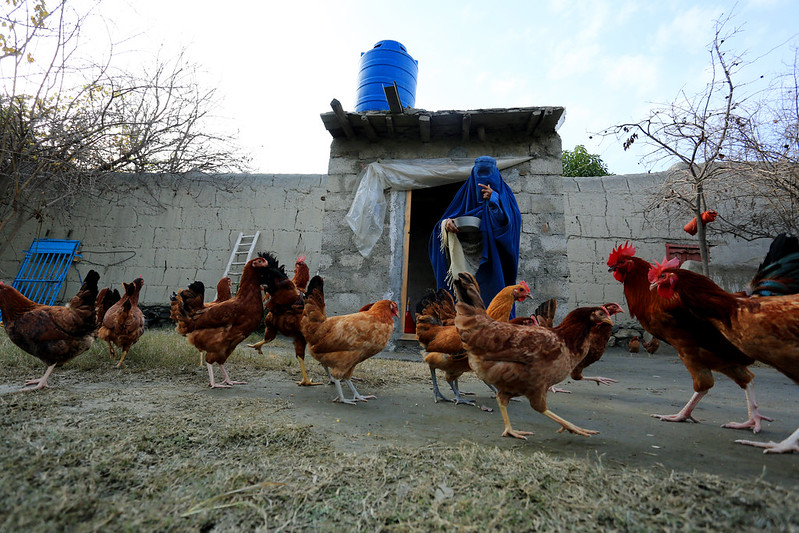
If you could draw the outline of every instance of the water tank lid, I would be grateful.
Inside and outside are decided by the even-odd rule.
[[[407,54],[407,50],[405,46],[399,42],[394,40],[381,40],[374,45],[373,49],[377,48],[381,48],[391,50],[400,50]]]

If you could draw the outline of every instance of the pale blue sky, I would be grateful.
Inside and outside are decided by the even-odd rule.
[[[600,154],[613,173],[643,172],[649,169],[638,164],[640,153],[624,153],[617,141],[588,136],[613,124],[645,117],[652,103],[671,102],[682,88],[691,95],[704,88],[714,21],[735,6],[733,24],[743,30],[732,42],[734,52],[747,52],[750,59],[768,54],[743,76],[770,75],[792,60],[799,30],[799,3],[793,0],[687,1],[625,1],[621,0],[567,1],[375,1],[218,2],[174,0],[105,0],[98,9],[106,19],[114,39],[136,34],[140,36],[116,47],[138,51],[128,57],[141,59],[154,49],[166,56],[185,46],[191,59],[204,68],[204,83],[216,86],[224,101],[218,112],[227,126],[239,130],[241,143],[252,153],[254,171],[284,173],[326,173],[331,139],[318,115],[330,111],[329,102],[336,97],[347,110],[354,110],[360,54],[381,40],[392,39],[402,42],[419,64],[416,107],[433,111],[536,106],[565,106],[566,120],[560,132],[565,150],[584,143],[591,152]]]

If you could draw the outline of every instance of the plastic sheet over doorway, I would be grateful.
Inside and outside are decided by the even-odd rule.
[[[469,176],[475,159],[467,158],[460,159],[440,158],[432,159],[378,161],[369,164],[361,173],[355,197],[345,219],[355,235],[355,243],[358,250],[364,257],[368,257],[382,234],[387,208],[387,201],[384,193],[385,189],[406,190],[428,188],[463,181]],[[498,168],[502,170],[532,159],[532,157],[521,157],[517,158],[496,158]]]

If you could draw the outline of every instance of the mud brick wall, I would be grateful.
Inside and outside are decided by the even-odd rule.
[[[121,284],[140,276],[146,281],[140,299],[143,306],[168,306],[170,293],[195,280],[203,281],[207,287],[206,298],[213,299],[217,282],[222,276],[239,233],[252,234],[258,229],[261,233],[255,251],[274,251],[291,275],[298,254],[307,254],[312,273],[317,269],[321,242],[326,175],[230,175],[195,181],[149,176],[119,176],[116,186],[101,196],[88,195],[77,200],[68,217],[64,214],[46,220],[40,225],[34,222],[24,226],[0,260],[0,279],[10,281],[16,273],[31,241],[37,237],[81,240],[81,259],[70,271],[62,293],[67,299],[78,290],[81,277],[93,268],[101,274],[100,285],[122,288]]]

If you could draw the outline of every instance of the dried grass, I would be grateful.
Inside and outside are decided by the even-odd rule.
[[[80,388],[58,387],[34,394],[0,394],[0,531],[251,531],[342,530],[395,531],[462,530],[466,531],[573,530],[634,531],[772,530],[799,531],[799,497],[795,492],[759,481],[739,482],[702,474],[677,474],[657,469],[635,469],[603,464],[601,457],[589,460],[559,459],[540,452],[526,453],[466,442],[453,446],[414,447],[386,442],[377,447],[339,446],[332,435],[295,421],[291,401],[227,396],[212,399],[197,387],[195,376],[174,371],[198,364],[198,354],[173,332],[152,332],[133,348],[126,376],[138,384],[134,388],[101,382],[109,364],[106,348],[100,344],[68,365],[81,370],[90,383]],[[369,382],[385,384],[404,379],[422,380],[418,364],[372,359],[362,373]],[[240,347],[234,355],[237,365],[281,371],[295,364],[288,350],[265,350],[266,357]],[[9,347],[0,334],[0,370],[21,376],[42,371],[42,363]],[[175,382],[192,383],[193,387],[174,387]]]

